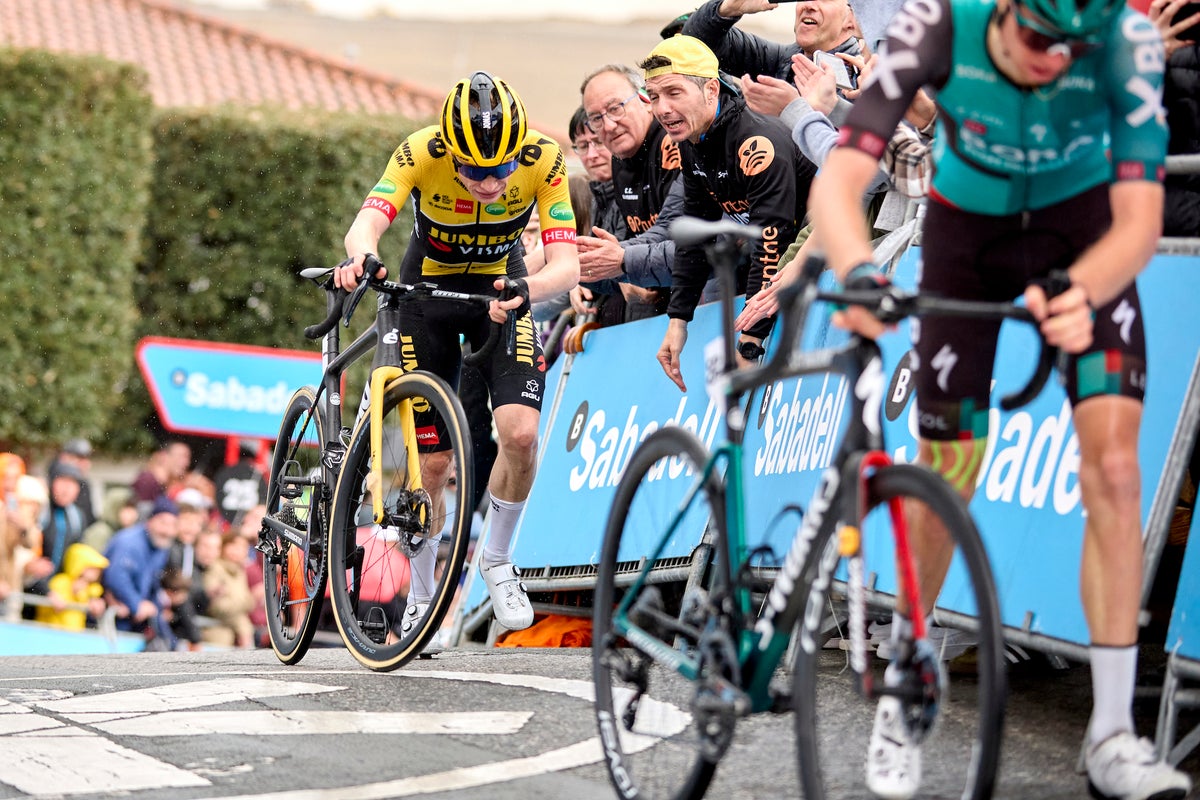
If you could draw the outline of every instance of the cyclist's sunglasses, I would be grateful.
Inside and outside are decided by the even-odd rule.
[[[492,166],[478,166],[463,164],[456,161],[455,166],[458,173],[462,176],[473,181],[482,181],[489,177],[493,177],[502,180],[507,178],[515,172],[519,164],[517,159]]]
[[[1017,33],[1023,45],[1033,51],[1055,55],[1065,55],[1072,59],[1078,58],[1097,48],[1100,43],[1093,39],[1069,37],[1055,31],[1021,4],[1015,2],[1012,6],[1017,24]]]

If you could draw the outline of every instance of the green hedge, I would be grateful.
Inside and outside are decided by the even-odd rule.
[[[149,335],[304,349],[318,346],[303,339],[301,328],[324,316],[324,293],[295,274],[301,267],[332,264],[343,257],[342,237],[396,145],[419,125],[406,119],[264,109],[154,110],[139,69],[102,60],[30,51],[0,50],[0,164],[0,253],[9,273],[3,293],[7,317],[0,333],[0,446],[34,454],[73,435],[88,436],[103,452],[145,454],[154,441],[156,421],[149,395],[133,360],[137,340]],[[381,243],[381,258],[398,265],[412,221],[409,213]],[[359,328],[370,324],[370,313],[360,313]]]
[[[298,349],[319,349],[302,336],[302,328],[325,317],[325,293],[297,275],[302,267],[330,265],[344,258],[343,238],[366,195],[384,169],[394,147],[419,125],[400,118],[285,112],[266,109],[169,111],[159,117],[154,134],[158,166],[152,188],[136,302],[142,314],[137,337],[153,335]],[[384,262],[399,264],[412,224],[411,212],[406,211],[380,245]],[[124,449],[142,448],[150,442],[149,425],[114,427],[112,441]],[[139,378],[128,398],[128,418],[149,422],[153,414],[149,395]],[[370,325],[372,314],[360,312],[357,330]]]
[[[0,259],[6,271],[2,293],[5,316],[0,332],[0,447],[35,453],[72,435],[94,435],[105,427],[119,405],[134,339],[133,279],[141,245],[153,156],[151,100],[145,90],[145,75],[134,68],[99,59],[52,56],[43,52],[0,49],[0,165]]]

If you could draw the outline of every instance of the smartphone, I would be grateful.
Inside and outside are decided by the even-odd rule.
[[[814,61],[817,65],[828,64],[833,70],[837,87],[846,90],[852,90],[857,88],[857,78],[856,71],[842,59],[831,53],[823,51],[815,51],[813,57]]]
[[[1200,10],[1200,3],[1188,3],[1179,10],[1173,19],[1173,23],[1177,21],[1183,21]],[[1200,22],[1186,29],[1178,34],[1177,38],[1182,41],[1200,41]]]

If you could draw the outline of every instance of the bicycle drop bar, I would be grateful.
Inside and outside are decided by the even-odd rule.
[[[318,339],[326,335],[337,324],[339,317],[346,327],[363,296],[369,288],[400,298],[415,298],[419,296],[450,300],[481,305],[485,310],[496,297],[485,295],[456,292],[441,289],[432,283],[403,284],[376,278],[375,274],[384,266],[376,257],[368,255],[364,262],[364,279],[359,282],[352,293],[340,288],[327,287],[327,291],[336,293],[336,299],[328,316],[320,322],[304,329],[304,335],[309,339]],[[504,324],[492,322],[488,338],[482,347],[466,356],[463,363],[478,365],[490,355],[499,340]],[[301,271],[301,277],[317,280],[328,278],[333,268],[310,268]],[[513,329],[515,336],[515,327],[510,320],[508,326]]]
[[[948,316],[973,319],[1011,319],[1029,324],[1037,329],[1038,323],[1026,308],[1010,303],[960,300],[910,292],[891,286],[881,290],[854,290],[829,292],[816,289],[815,280],[823,265],[819,259],[811,259],[805,265],[805,280],[784,288],[779,295],[780,307],[793,312],[784,314],[784,341],[793,342],[803,329],[808,307],[816,300],[846,305],[858,305],[869,309],[884,322],[893,323],[909,317]],[[1010,411],[1032,401],[1041,392],[1052,373],[1058,350],[1046,343],[1039,330],[1038,335],[1041,347],[1037,367],[1024,387],[1001,398],[999,404],[1003,410]],[[1070,287],[1065,275],[1052,273],[1046,285],[1047,297],[1053,297]],[[780,346],[774,357],[761,368],[778,372],[786,369],[789,348]]]

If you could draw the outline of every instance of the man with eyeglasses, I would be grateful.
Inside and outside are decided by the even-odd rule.
[[[683,197],[678,148],[655,121],[644,96],[642,75],[626,65],[609,64],[592,71],[582,82],[581,91],[586,127],[611,153],[611,177],[615,193],[614,201],[624,217],[627,236],[602,229],[593,237],[579,237],[581,280],[586,283],[607,280],[625,281],[641,287],[670,287],[674,247],[666,226],[682,211]]]
[[[612,181],[612,155],[599,136],[588,128],[586,113],[581,105],[571,117],[570,130],[573,151],[580,156],[588,178],[588,185],[592,200],[588,225],[596,237],[585,237],[598,243],[601,248],[610,242],[617,250],[618,268],[624,265],[626,252],[624,243],[629,237],[625,219],[617,200],[616,190]],[[639,286],[626,280],[603,280],[598,282],[582,283],[570,292],[570,303],[578,314],[595,313],[597,322],[604,326],[651,317],[666,309],[663,290]],[[590,270],[583,265],[581,256],[581,274]]]
[[[1080,586],[1089,631],[1093,702],[1085,755],[1090,791],[1101,798],[1184,798],[1190,779],[1155,756],[1151,743],[1136,736],[1132,710],[1136,671],[1142,564],[1138,438],[1147,371],[1143,323],[1134,279],[1155,252],[1162,225],[1164,156],[1168,137],[1160,98],[1164,56],[1161,38],[1148,19],[1113,0],[908,0],[891,23],[872,81],[858,98],[814,186],[813,213],[817,235],[836,274],[848,288],[888,290],[866,238],[861,201],[887,139],[920,86],[935,86],[939,105],[932,186],[924,226],[921,290],[964,299],[1001,301],[1023,294],[1047,341],[1068,354],[1064,375],[1078,441],[1078,481],[1086,514]],[[923,318],[915,336],[920,461],[944,474],[967,499],[973,494],[987,442],[991,371],[999,323]],[[912,797],[920,781],[920,752],[899,722],[895,697],[880,700],[867,763],[868,786],[880,797]],[[908,511],[926,609],[932,608],[953,554],[953,545],[917,509]],[[841,323],[869,336],[883,327],[862,308],[851,306]],[[1042,283],[1053,270],[1065,270],[1070,287],[1049,301]],[[910,625],[903,608],[893,622],[893,632]]]
[[[499,447],[489,480],[490,526],[480,565],[498,623],[511,630],[531,626],[534,616],[519,571],[511,562],[512,536],[534,478],[545,363],[528,304],[561,294],[577,284],[579,272],[574,215],[570,201],[565,161],[557,142],[527,127],[526,111],[519,97],[504,80],[480,71],[456,84],[446,99],[439,124],[416,131],[395,149],[381,178],[369,194],[344,239],[348,257],[334,272],[335,283],[351,290],[361,277],[365,255],[377,253],[379,240],[411,198],[416,220],[398,274],[401,282],[431,281],[448,290],[471,293],[514,291],[512,299],[493,301],[487,314],[461,303],[433,299],[403,304],[401,337],[411,337],[417,368],[434,372],[456,386],[461,362],[460,334],[476,349],[486,341],[491,321],[504,322],[509,312],[515,312],[517,346],[511,355],[500,345],[480,368],[489,388]],[[431,599],[420,594],[420,586],[432,586],[439,533],[412,561],[413,577],[404,616],[421,618]],[[536,274],[527,274],[516,246],[537,204],[545,264]],[[438,509],[448,466],[439,444],[422,445],[424,482]]]

